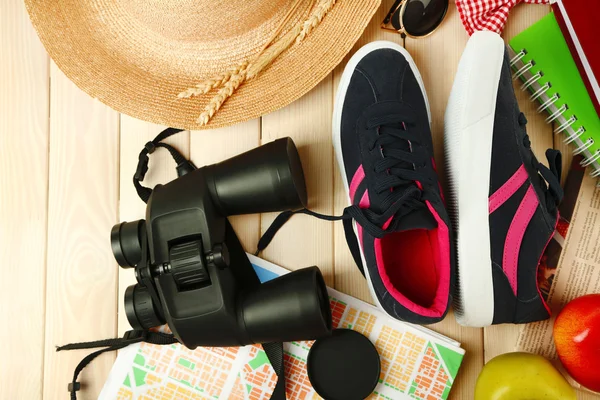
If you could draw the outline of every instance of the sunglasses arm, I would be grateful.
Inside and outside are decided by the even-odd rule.
[[[404,0],[395,0],[394,4],[392,6],[384,19],[383,24],[388,24],[393,14]]]

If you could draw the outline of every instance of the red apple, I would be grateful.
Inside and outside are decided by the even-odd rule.
[[[560,360],[567,371],[579,384],[595,392],[600,392],[600,294],[592,294],[577,298],[568,303],[558,315],[554,325],[553,333],[557,351]]]

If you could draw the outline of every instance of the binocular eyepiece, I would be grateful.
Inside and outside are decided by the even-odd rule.
[[[146,329],[167,323],[179,341],[191,349],[197,346],[233,346],[268,342],[313,339],[331,333],[331,313],[325,284],[318,267],[301,269],[262,284],[258,282],[249,260],[226,217],[233,215],[279,211],[305,207],[307,199],[303,170],[296,147],[290,138],[280,139],[217,164],[194,170],[165,185],[156,185],[148,202],[145,220],[121,223],[113,227],[111,233],[111,248],[120,267],[135,268],[137,283],[125,291],[125,312],[133,329]]]
[[[137,220],[139,221],[127,222],[123,222],[112,227],[110,236],[112,252],[119,266],[126,268],[135,267],[141,259],[142,255],[141,231],[144,227],[144,220]]]

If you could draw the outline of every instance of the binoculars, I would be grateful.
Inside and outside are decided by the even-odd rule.
[[[307,196],[303,171],[297,149],[290,138],[280,139],[219,163],[190,171],[167,184],[155,186],[147,204],[145,220],[117,224],[111,230],[111,247],[118,264],[124,268],[134,268],[137,284],[127,288],[125,294],[125,311],[129,322],[134,329],[147,329],[167,323],[177,339],[188,348],[200,346],[235,346],[258,343],[314,339],[331,333],[331,314],[327,289],[318,267],[303,268],[260,285],[244,250],[226,217],[236,215],[288,210],[306,206]]]

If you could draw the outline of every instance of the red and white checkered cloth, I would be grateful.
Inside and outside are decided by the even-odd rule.
[[[468,34],[471,35],[476,31],[486,30],[501,33],[507,20],[510,9],[520,2],[535,4],[548,4],[550,0],[456,0],[456,5],[462,22]]]

